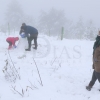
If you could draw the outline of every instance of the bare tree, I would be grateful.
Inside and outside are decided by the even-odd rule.
[[[97,31],[92,20],[88,21],[88,22],[86,26],[86,34],[85,32],[84,37],[85,39],[94,40],[97,34],[97,32],[95,31]]]
[[[20,24],[23,22],[23,18],[24,14],[20,4],[18,4],[20,3],[15,0],[12,0],[10,4],[8,6],[7,11],[5,15],[6,15],[5,18],[6,22],[9,23],[10,27],[10,29],[18,29]]]
[[[7,24],[5,25],[9,24],[10,29],[13,30],[19,30],[20,27],[23,22],[30,25],[34,25],[35,24],[35,20],[33,23],[33,17],[24,13],[20,4],[17,0],[12,0],[8,6],[8,7],[7,11],[5,15],[6,15],[5,18]]]
[[[76,24],[74,29],[76,30],[74,30],[75,38],[79,39],[83,39],[83,36],[85,32],[85,28],[84,24],[83,19],[81,16]]]

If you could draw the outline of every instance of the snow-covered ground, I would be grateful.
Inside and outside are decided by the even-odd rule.
[[[0,100],[99,100],[100,98],[100,92],[97,90],[100,89],[100,85],[97,81],[92,90],[88,92],[85,88],[88,84],[91,78],[93,70],[92,67],[92,53],[93,49],[92,49],[94,41],[78,40],[73,40],[63,39],[62,41],[55,37],[50,37],[43,35],[39,35],[38,42],[38,49],[36,50],[26,51],[23,49],[27,48],[27,44],[26,39],[21,39],[17,48],[12,50],[7,51],[8,43],[5,41],[8,36],[2,33],[0,37]]]

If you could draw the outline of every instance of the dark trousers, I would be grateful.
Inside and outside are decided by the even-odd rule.
[[[31,43],[34,38],[35,49],[36,48],[37,50],[37,37],[31,36],[27,38],[28,40],[28,49],[31,49]]]
[[[95,83],[98,78],[99,84],[100,82],[100,73],[99,73],[94,70],[92,76],[92,78],[89,84],[89,86],[91,86],[92,87]]]
[[[9,46],[12,46],[12,42],[8,41],[7,41],[9,44]]]

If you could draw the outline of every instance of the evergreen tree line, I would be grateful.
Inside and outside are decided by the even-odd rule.
[[[91,20],[87,22],[84,22],[84,21],[81,16],[78,21],[75,23],[71,20],[68,19],[65,14],[64,10],[58,10],[54,8],[50,9],[48,12],[42,11],[41,10],[39,18],[36,19],[32,16],[30,16],[24,13],[22,9],[20,4],[15,0],[14,0],[8,5],[7,10],[5,13],[5,22],[4,24],[0,26],[0,31],[2,32],[6,32],[10,30],[10,32],[13,31],[11,32],[15,31],[19,31],[19,29],[22,23],[24,22],[28,25],[31,25],[35,27],[39,30],[39,33],[44,34],[51,36],[56,36],[60,37],[61,35],[61,31],[63,26],[63,37],[69,39],[85,39],[94,40],[97,34],[97,30],[95,26],[94,25],[93,21]]]

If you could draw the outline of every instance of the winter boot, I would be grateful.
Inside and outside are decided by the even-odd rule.
[[[31,51],[31,49],[25,49],[25,51]]]
[[[88,86],[90,85],[86,86],[86,89],[89,91],[91,91],[92,86]]]
[[[37,50],[37,47],[33,47],[33,49]]]

